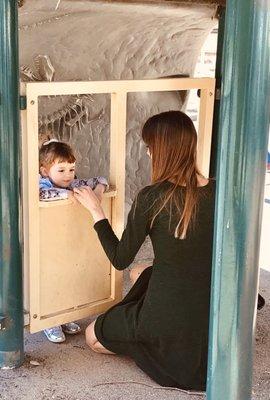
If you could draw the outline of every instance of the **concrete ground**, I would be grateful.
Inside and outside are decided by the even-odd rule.
[[[26,352],[25,363],[21,368],[14,370],[0,370],[0,400],[7,400],[104,400],[139,400],[143,399],[178,400],[200,400],[205,396],[190,395],[175,389],[162,388],[145,375],[132,361],[124,357],[97,354],[88,349],[85,343],[83,334],[67,338],[66,342],[61,344],[53,344],[47,341],[43,333],[31,335],[27,331],[25,336]],[[270,204],[265,201],[262,245],[260,265],[264,267],[261,271],[260,282],[260,293],[266,298],[266,305],[263,310],[258,312],[257,322],[253,390],[253,400],[270,400],[270,332],[269,328],[270,314],[270,255],[267,249],[267,236],[269,240]],[[137,258],[136,262],[146,261],[152,258],[148,243],[146,243]],[[268,182],[266,196],[270,201],[270,182]],[[125,285],[125,291],[129,288],[129,282],[126,274]],[[83,331],[89,322],[84,320],[82,324]]]

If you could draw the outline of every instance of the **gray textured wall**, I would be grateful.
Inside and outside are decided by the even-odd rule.
[[[153,78],[182,74],[192,76],[200,49],[207,35],[216,23],[214,17],[216,9],[215,5],[201,6],[131,5],[83,2],[61,1],[56,11],[57,1],[28,0],[19,10],[20,30],[19,34],[20,46],[20,64],[30,67],[33,71],[37,71],[34,61],[36,54],[48,55],[55,70],[54,81],[134,79]],[[137,190],[149,183],[149,161],[140,138],[141,126],[147,118],[155,113],[171,109],[182,108],[184,98],[178,93],[140,93],[129,95],[128,101],[126,187],[127,209]],[[108,176],[110,107],[109,96],[95,95],[85,103],[88,109],[90,122],[82,129],[65,127],[61,130],[55,125],[55,135],[70,142],[75,147],[78,164],[78,176],[85,177],[100,174]],[[44,116],[65,108],[73,99],[57,99],[51,98],[40,101],[40,114]]]

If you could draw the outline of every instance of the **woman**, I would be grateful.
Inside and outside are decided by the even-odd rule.
[[[91,213],[95,222],[94,228],[107,255],[115,268],[122,270],[130,265],[147,235],[151,238],[155,257],[152,267],[138,266],[131,271],[131,279],[135,284],[124,299],[87,327],[86,334],[87,343],[94,351],[109,354],[113,353],[127,355],[134,359],[137,365],[160,385],[195,390],[205,390],[206,382],[210,290],[214,204],[214,182],[203,177],[197,169],[196,162],[197,135],[191,119],[185,114],[179,111],[169,111],[151,117],[144,125],[142,136],[152,159],[152,184],[141,190],[133,204],[128,217],[127,225],[120,241],[116,237],[94,193],[88,188],[74,189],[75,196]]]

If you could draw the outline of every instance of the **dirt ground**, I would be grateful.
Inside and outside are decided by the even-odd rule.
[[[51,399],[60,400],[129,400],[153,399],[168,400],[199,400],[205,397],[185,394],[177,390],[162,388],[145,375],[131,360],[123,357],[97,354],[88,349],[85,343],[83,333],[70,338],[70,335],[63,344],[53,344],[47,341],[43,333],[39,333],[32,335],[26,332],[25,338],[26,350],[25,364],[20,368],[15,370],[0,370],[0,400],[47,400]],[[260,291],[267,301],[265,308],[258,312],[254,369],[253,400],[270,400],[270,359],[269,355],[270,341],[269,323],[270,317],[270,271],[261,270],[261,287]],[[82,325],[83,330],[87,325],[89,321],[83,320]],[[38,365],[32,365],[33,360]]]

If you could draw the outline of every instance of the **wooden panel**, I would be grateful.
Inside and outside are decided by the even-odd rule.
[[[58,95],[93,94],[109,93],[138,92],[174,91],[197,89],[207,89],[212,88],[214,80],[213,78],[172,78],[168,79],[138,80],[91,81],[69,82],[35,82],[27,83],[27,89],[29,98],[35,98],[44,95]]]
[[[30,316],[31,332],[41,329],[40,322],[47,327],[54,324],[55,319],[58,315],[57,323],[62,320],[66,322],[73,319],[75,310],[88,308],[86,315],[92,314],[90,306],[103,302],[102,310],[106,310],[106,298],[112,304],[111,287],[111,265],[102,248],[93,227],[93,222],[89,212],[75,201],[67,201],[63,204],[59,202],[44,203],[40,202],[39,210],[40,214],[39,239],[40,237],[39,255],[40,263],[36,267],[36,271],[39,278],[38,282],[30,280],[31,303],[30,310]],[[103,202],[104,213],[110,218],[111,208],[111,198],[107,197]],[[73,313],[63,318],[63,314]]]
[[[201,89],[200,102],[199,122],[198,141],[198,146],[197,159],[199,171],[206,177],[208,178],[209,174],[210,162],[211,149],[212,129],[213,116],[214,102],[214,98],[215,82],[214,79],[208,89]]]
[[[106,93],[112,93],[112,100],[115,99],[112,103],[112,111],[115,103],[115,109],[110,113],[115,122],[119,118],[117,123],[121,124],[126,117],[126,112],[124,108],[125,100],[125,94],[132,92],[140,92],[173,91],[197,89],[201,90],[198,143],[198,166],[204,176],[208,177],[209,172],[210,158],[213,113],[215,84],[215,79],[211,78],[172,78],[168,79],[141,80],[103,81],[59,82],[35,82],[27,84],[27,88],[30,106],[35,107],[35,100],[38,96],[45,95],[64,95]],[[121,117],[117,110],[119,108],[125,112]],[[120,105],[122,95],[123,106]],[[122,134],[118,133],[118,141]],[[122,163],[121,157],[118,164]]]
[[[111,93],[111,121],[110,144],[110,183],[117,187],[117,194],[112,203],[112,225],[114,228],[115,233],[120,240],[124,228],[125,192],[125,170],[126,148],[126,119],[127,95],[125,92]],[[113,268],[112,273],[112,295],[120,300],[119,295],[122,291],[123,277],[123,273]]]
[[[35,332],[45,328],[86,317],[103,311],[120,300],[122,292],[122,273],[111,267],[92,228],[93,222],[87,211],[80,205],[71,200],[64,200],[53,203],[39,202],[38,193],[38,97],[44,95],[66,95],[90,93],[111,93],[110,183],[117,188],[117,193],[111,191],[105,195],[103,204],[107,215],[117,236],[120,237],[124,227],[125,173],[126,107],[127,92],[165,91],[201,89],[201,99],[198,148],[198,160],[201,171],[207,176],[209,168],[214,91],[215,80],[210,78],[172,78],[174,79],[127,81],[26,83],[27,101],[27,119],[23,114],[23,183],[24,205],[24,260],[25,278],[30,280],[30,302],[25,292],[26,304],[30,303],[30,331]],[[25,286],[28,292],[28,281]]]
[[[22,199],[22,239],[23,273],[23,282],[24,304],[24,308],[25,312],[29,311],[29,270],[29,250],[28,246],[29,242],[28,240],[29,234],[29,212],[28,208],[29,204],[28,195],[28,167],[27,134],[27,111],[22,109],[20,118],[21,126],[21,135],[22,157],[22,179],[21,183]],[[21,83],[20,92],[22,96],[26,96],[26,88],[24,83]]]
[[[39,206],[39,197],[38,184],[39,174],[38,141],[38,103],[37,98],[29,98],[28,93],[28,87],[26,83],[27,110],[26,108],[26,132],[22,131],[24,136],[23,141],[24,145],[22,158],[23,160],[23,195],[24,213],[23,217],[24,223],[24,277],[29,277],[29,282],[24,286],[29,288],[29,293],[25,292],[24,295],[25,300],[24,302],[27,307],[27,311],[29,311],[33,302],[33,297],[31,291],[31,281],[35,282],[36,287],[39,285]],[[34,331],[40,330],[39,328]]]
[[[82,306],[88,303],[103,300],[111,296],[110,283],[110,263],[101,246],[96,233],[93,228],[93,222],[89,212],[79,204],[74,203],[61,206],[40,208],[40,317],[60,312],[75,306]],[[108,215],[110,204],[110,198],[103,203],[105,213]]]

